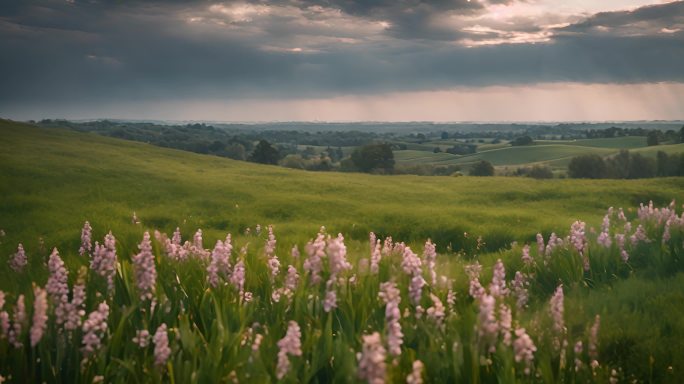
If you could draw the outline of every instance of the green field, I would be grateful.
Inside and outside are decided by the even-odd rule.
[[[385,339],[385,304],[377,298],[380,282],[395,281],[401,290],[401,324],[404,337],[401,357],[386,360],[389,382],[405,382],[415,359],[423,361],[425,382],[607,382],[612,375],[622,381],[677,383],[684,366],[684,258],[682,226],[672,226],[671,241],[661,242],[664,223],[637,219],[636,207],[651,200],[660,207],[675,199],[679,215],[684,197],[684,178],[629,180],[591,180],[506,178],[390,176],[299,171],[177,151],[94,135],[0,120],[0,228],[6,234],[0,238],[0,289],[8,294],[4,310],[14,307],[18,293],[26,293],[27,305],[33,304],[32,282],[44,287],[48,274],[45,264],[52,248],[57,246],[69,269],[69,285],[77,283],[78,268],[89,263],[78,253],[82,223],[89,219],[97,241],[111,229],[117,240],[116,294],[109,297],[102,278],[91,273],[87,279],[88,314],[104,299],[110,304],[110,324],[99,353],[84,363],[79,343],[65,343],[51,317],[45,340],[30,348],[26,331],[24,349],[15,349],[0,335],[0,376],[14,382],[91,382],[99,375],[106,382],[278,382],[275,357],[289,321],[295,320],[302,329],[302,356],[289,356],[292,365],[283,382],[358,382],[356,354],[362,351],[365,336],[379,331]],[[155,295],[159,310],[151,312],[148,301],[139,299],[131,256],[138,253],[143,231],[157,229],[170,235],[178,225],[186,240],[201,227],[206,249],[232,233],[233,263],[240,257],[247,267],[247,288],[255,297],[247,305],[225,276],[221,286],[210,286],[206,281],[207,261],[199,258],[183,262],[168,259],[160,243],[152,242],[158,276]],[[487,290],[497,258],[504,262],[509,286],[517,270],[529,276],[529,306],[517,309],[513,294],[496,301],[513,309],[513,328],[526,328],[537,348],[532,367],[514,359],[513,349],[502,339],[495,340],[496,352],[491,352],[474,325],[482,325],[482,301],[471,296],[464,266],[477,262],[482,264],[481,285]],[[408,288],[412,278],[403,273],[401,252],[384,255],[378,275],[370,274],[361,267],[369,255],[368,232],[408,243],[421,256],[426,238],[437,243],[437,273],[453,280],[454,303],[440,328],[411,300]],[[321,307],[328,286],[309,282],[303,268],[305,244],[325,225],[329,234],[343,233],[351,266],[338,289],[338,307],[329,312]],[[630,221],[644,224],[649,240],[627,245],[631,262],[623,263],[615,241],[608,249],[595,243],[607,207],[623,207]],[[300,271],[302,281],[288,303],[272,301],[273,292],[284,284],[284,277],[269,278],[265,232],[255,236],[255,224],[274,225],[282,271],[291,263]],[[587,259],[567,243],[547,257],[536,251],[535,234],[567,236],[569,227],[576,220],[586,221]],[[131,342],[136,330],[149,329],[152,334],[162,323],[169,326],[171,354],[165,365],[155,364],[154,347],[139,348]],[[548,300],[561,282],[565,293],[565,331],[553,335]],[[450,289],[444,284],[428,284],[419,300],[423,310],[435,305],[430,293],[446,304]],[[29,257],[28,272],[14,273],[6,262],[22,242]],[[568,145],[540,145],[525,160],[545,159]],[[595,314],[602,316],[597,351],[587,349]],[[477,154],[502,163],[508,155],[501,149]],[[254,331],[264,337],[259,353],[250,352]],[[533,265],[520,260],[526,242],[532,249]],[[610,232],[623,233],[623,225],[613,214]],[[298,245],[302,258],[290,257],[291,246]],[[581,353],[572,352],[577,340],[585,343]],[[612,150],[575,145],[575,150]],[[568,345],[554,347],[560,333]],[[134,211],[141,223],[130,221]],[[601,364],[590,369],[593,358]],[[326,262],[325,276],[332,274]]]
[[[396,162],[403,165],[413,164],[430,165],[461,165],[467,167],[479,161],[485,160],[498,167],[515,166],[522,166],[536,164],[544,164],[556,169],[564,169],[573,157],[591,154],[606,156],[617,154],[619,150],[625,149],[651,157],[655,157],[658,151],[663,151],[669,154],[676,154],[684,152],[684,143],[654,146],[647,147],[645,137],[622,137],[616,138],[573,140],[564,141],[556,140],[540,140],[529,146],[508,146],[504,144],[498,144],[494,146],[487,144],[478,146],[478,152],[470,155],[458,156],[445,153],[433,153],[429,151],[414,150],[394,151]]]

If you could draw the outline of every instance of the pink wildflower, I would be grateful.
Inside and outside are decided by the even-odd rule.
[[[309,241],[305,247],[308,257],[304,260],[303,267],[305,271],[309,272],[312,284],[316,284],[320,283],[322,279],[320,275],[323,267],[322,257],[323,259],[325,256],[325,236],[323,232],[319,232],[315,240],[313,241]]]
[[[2,310],[4,306],[5,302],[5,293],[2,291],[0,291],[0,339],[3,338],[8,337],[9,332],[10,328],[10,323],[8,311]]]
[[[538,255],[540,256],[544,255],[545,248],[544,239],[541,233],[538,233],[536,236],[537,248]]]
[[[431,283],[434,287],[437,283],[437,275],[435,270],[437,253],[436,252],[436,247],[434,243],[433,244],[429,238],[425,244],[424,251],[423,255],[426,262],[429,274],[431,278]]]
[[[136,284],[140,295],[140,300],[151,300],[154,296],[156,285],[156,276],[157,278],[155,263],[155,259],[152,253],[152,247],[149,232],[145,232],[142,241],[138,247],[141,252],[133,256],[133,262],[136,280]]]
[[[291,255],[294,261],[300,257],[300,252],[297,246],[298,245],[293,245],[293,246],[291,250]]]
[[[237,289],[241,298],[244,296],[245,274],[245,268],[244,263],[241,259],[235,266],[233,273],[230,277],[230,281],[233,286]]]
[[[423,375],[424,365],[420,360],[415,360],[412,365],[412,372],[408,375],[406,380],[407,384],[422,384],[423,380],[422,375]]]
[[[377,331],[372,334],[363,336],[363,344],[362,351],[358,356],[359,361],[358,368],[358,376],[360,380],[365,380],[370,384],[382,384],[385,382],[386,370],[386,351],[382,344],[380,335]]]
[[[343,272],[352,268],[351,264],[346,260],[346,248],[342,234],[338,234],[337,238],[328,239],[327,244],[327,254],[329,262],[329,267],[331,276],[330,279],[333,279]]]
[[[219,280],[222,275],[224,279],[227,279],[231,272],[230,257],[232,250],[231,237],[228,235],[225,243],[220,240],[217,240],[216,244],[211,254],[211,260],[207,268],[207,280],[211,286],[215,288],[219,285]]]
[[[379,265],[382,257],[381,246],[381,242],[380,240],[376,240],[376,241],[373,248],[370,260],[370,272],[373,274],[378,274],[379,272]]]
[[[89,267],[96,273],[106,279],[108,286],[108,290],[111,294],[114,290],[114,278],[116,274],[117,261],[116,248],[116,240],[110,231],[105,237],[103,246],[101,246],[96,242],[95,250]]]
[[[23,294],[18,297],[16,305],[14,309],[12,329],[10,329],[8,335],[9,341],[15,348],[19,348],[23,347],[22,336],[23,328],[26,322],[27,318],[25,304],[25,298]]]
[[[45,290],[38,287],[34,287],[34,309],[32,325],[30,331],[30,341],[31,347],[35,347],[41,339],[47,327],[47,319],[48,321],[47,310],[48,306],[47,299],[47,295]]]
[[[524,373],[530,375],[534,360],[534,354],[537,349],[532,340],[526,332],[524,328],[520,328],[515,330],[516,339],[513,344],[515,356],[515,361],[519,363],[522,362],[525,364]]]
[[[92,246],[92,228],[87,220],[82,228],[81,239],[81,246],[79,250],[79,255],[84,256],[91,253]]]
[[[66,319],[64,327],[67,331],[72,331],[77,329],[81,326],[82,318],[85,314],[84,305],[86,296],[85,289],[85,285],[83,281],[78,281],[73,288],[72,300],[66,307]]]
[[[331,279],[326,283],[327,287],[324,301],[323,306],[325,312],[329,312],[333,309],[337,307],[337,297],[335,289]]]
[[[431,293],[430,295],[433,305],[427,309],[427,317],[433,321],[434,321],[437,326],[441,328],[442,327],[445,315],[445,308],[442,303],[440,299],[435,295]]]
[[[164,367],[171,353],[171,349],[169,347],[169,341],[167,331],[167,327],[165,323],[162,323],[157,329],[153,338],[153,342],[155,346],[154,350],[155,360],[155,365],[160,368]]]
[[[90,313],[88,317],[84,323],[82,328],[83,334],[82,344],[83,346],[82,350],[86,358],[92,355],[100,349],[102,340],[108,330],[107,319],[109,315],[109,308],[105,301],[99,304],[98,309]]]
[[[399,356],[401,353],[401,346],[403,343],[403,335],[401,331],[401,326],[399,322],[401,315],[399,305],[401,298],[399,290],[394,282],[386,282],[380,284],[380,288],[379,297],[383,300],[386,305],[385,313],[387,334],[387,340],[389,353],[394,356]]]
[[[292,293],[296,290],[299,279],[299,275],[296,268],[294,266],[290,265],[288,267],[288,271],[284,284],[284,288],[288,291]]]
[[[570,241],[576,250],[582,255],[586,255],[586,249],[588,245],[586,239],[585,231],[586,223],[580,221],[576,221],[571,225],[570,236]]]
[[[503,345],[510,347],[512,344],[512,314],[511,310],[507,305],[502,303],[499,308],[500,322],[499,322],[501,333],[503,336]]]
[[[149,344],[150,338],[150,334],[148,330],[144,329],[142,330],[138,330],[136,331],[136,335],[132,340],[133,342],[141,348],[146,348]]]
[[[280,266],[280,262],[276,254],[276,240],[273,229],[272,225],[268,225],[268,239],[265,246],[265,253],[268,259],[268,264],[271,271],[271,279],[273,280],[279,274]]]
[[[529,298],[528,291],[526,287],[528,283],[526,276],[519,271],[516,271],[515,277],[511,284],[514,294],[516,298],[516,305],[519,310],[526,307]]]
[[[610,226],[610,222],[609,215],[605,215],[603,219],[602,226],[602,230],[597,239],[598,244],[602,245],[603,247],[608,248],[611,246],[611,238],[609,232]]]
[[[632,246],[636,246],[639,242],[648,242],[650,241],[647,236],[644,228],[641,224],[637,226],[637,228],[635,232],[630,238],[632,245]]]
[[[47,292],[55,305],[55,313],[57,326],[66,322],[69,290],[68,283],[68,273],[62,260],[59,255],[57,248],[54,248],[52,253],[48,261],[48,267],[50,274],[46,286]]]
[[[594,323],[591,328],[590,331],[588,343],[588,352],[590,357],[595,360],[598,358],[598,335],[600,327],[600,316],[596,314]]]
[[[479,340],[487,352],[492,353],[496,352],[496,342],[498,338],[499,326],[496,317],[495,309],[496,307],[496,298],[487,294],[485,294],[480,297],[479,303],[478,330]]]
[[[561,339],[564,343],[565,330],[564,317],[564,297],[562,284],[557,287],[555,292],[550,301],[550,311],[554,329],[557,333],[555,340],[555,345],[557,349],[561,347]]]
[[[16,273],[22,272],[28,263],[28,260],[24,250],[23,245],[19,243],[16,253],[12,255],[12,257],[9,261],[9,265]]]
[[[506,277],[505,268],[503,263],[501,259],[498,259],[494,266],[493,271],[492,283],[491,283],[489,288],[491,295],[495,297],[495,298],[507,296],[509,292],[506,286]]]
[[[533,264],[534,261],[530,255],[530,246],[527,244],[525,244],[522,249],[522,255],[521,259],[525,265],[529,265]]]
[[[302,356],[301,343],[301,333],[299,325],[294,321],[290,321],[288,327],[286,335],[276,343],[279,348],[277,363],[276,376],[280,380],[290,371],[290,362],[288,356]]]

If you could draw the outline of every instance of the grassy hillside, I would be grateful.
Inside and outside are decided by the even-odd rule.
[[[40,128],[4,120],[0,125],[0,226],[7,234],[0,249],[5,255],[20,241],[29,242],[27,248],[34,248],[40,236],[49,247],[73,240],[73,230],[89,219],[100,232],[112,228],[124,241],[131,233],[130,241],[138,241],[138,230],[130,224],[132,213],[136,212],[144,226],[170,231],[178,225],[186,235],[202,227],[208,239],[214,239],[228,230],[234,231],[270,223],[283,227],[281,237],[311,235],[322,225],[362,240],[370,230],[418,242],[430,236],[443,248],[450,243],[456,248],[473,243],[471,237],[483,235],[489,249],[497,249],[514,240],[533,239],[536,233],[564,230],[578,216],[596,222],[605,206],[631,207],[650,198],[662,205],[674,198],[684,201],[684,180],[678,178],[629,181],[603,180],[532,180],[520,178],[498,178],[391,176],[338,173],[315,173],[229,160],[82,133]],[[463,232],[472,234],[467,240]]]

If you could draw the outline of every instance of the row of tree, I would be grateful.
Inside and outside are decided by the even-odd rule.
[[[684,154],[677,154],[669,155],[663,151],[659,151],[655,159],[644,156],[638,153],[631,153],[626,150],[622,150],[616,155],[605,159],[598,155],[593,154],[574,157],[570,162],[568,166],[568,176],[574,178],[583,178],[600,179],[604,178],[623,179],[632,179],[673,176],[684,176]]]

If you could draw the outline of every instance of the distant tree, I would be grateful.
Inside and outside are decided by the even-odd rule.
[[[652,130],[648,132],[647,137],[647,145],[650,146],[654,146],[659,144],[659,136],[657,131],[653,130]]]
[[[631,179],[650,178],[655,177],[657,169],[656,167],[656,163],[654,159],[645,157],[638,153],[631,155],[629,170],[629,178]]]
[[[441,153],[441,151],[440,147],[436,147],[433,149],[433,153]]]
[[[472,176],[494,176],[494,168],[492,164],[488,161],[482,160],[476,164],[472,167],[469,174]]]
[[[279,163],[282,167],[297,169],[305,169],[305,161],[301,155],[295,154],[291,154],[284,157]]]
[[[606,160],[607,175],[605,177],[615,178],[620,179],[625,179],[629,178],[630,172],[631,156],[629,151],[623,149],[616,155]]]
[[[551,169],[547,166],[543,166],[535,165],[529,171],[528,176],[537,179],[549,179],[553,178],[553,173]]]
[[[679,132],[680,139],[679,140],[680,143],[684,143],[684,127],[683,125]]]
[[[362,172],[370,172],[376,170],[382,170],[387,173],[391,173],[394,167],[394,156],[390,145],[385,143],[386,144],[372,144],[363,146],[354,150],[351,156],[351,159],[355,167]]]
[[[656,166],[656,175],[660,177],[670,176],[670,159],[667,153],[663,151],[658,151],[656,158],[657,165]]]
[[[233,159],[242,161],[246,160],[246,151],[244,145],[237,143],[226,146],[224,152],[226,157]]]
[[[568,176],[574,178],[587,178],[596,179],[608,177],[607,167],[603,159],[599,155],[593,154],[583,155],[572,158],[568,166]]]
[[[443,140],[447,140],[449,138],[449,134],[445,131],[444,130],[441,134],[441,139]]]
[[[264,140],[260,140],[252,153],[249,158],[249,161],[265,164],[277,164],[279,159],[279,154],[278,150],[271,145],[268,141]]]
[[[514,139],[511,143],[512,146],[518,146],[529,145],[533,143],[533,139],[529,136],[525,135],[525,136],[518,137]]]

